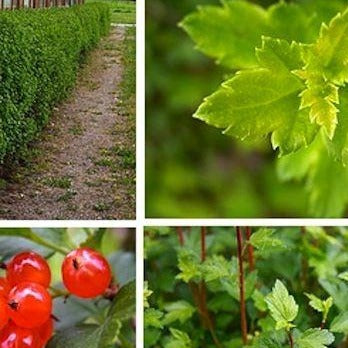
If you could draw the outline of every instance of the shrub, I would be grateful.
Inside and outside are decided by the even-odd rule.
[[[110,26],[110,19],[109,6],[101,3],[95,3],[69,8],[61,8],[33,10],[4,11],[0,13],[0,113],[1,117],[0,130],[0,162],[3,163],[5,159],[15,157],[37,134],[48,121],[52,107],[67,96],[75,82],[78,67],[85,54],[96,45],[102,35],[106,35]]]

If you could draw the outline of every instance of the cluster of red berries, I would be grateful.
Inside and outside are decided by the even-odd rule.
[[[48,264],[44,258],[33,252],[24,252],[16,255],[5,267],[6,271],[6,277],[0,277],[0,348],[40,348],[44,347],[53,334],[52,307],[52,298],[48,290],[51,280],[51,272]],[[66,256],[62,265],[62,276],[64,284],[70,293],[82,298],[92,298],[104,294],[110,286],[112,276],[110,267],[106,259],[99,253],[89,248],[80,248],[71,252]]]

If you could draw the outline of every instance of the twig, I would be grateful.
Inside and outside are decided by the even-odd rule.
[[[290,347],[293,348],[294,346],[294,342],[293,337],[291,331],[288,331],[288,335]]]
[[[246,316],[245,293],[244,275],[243,260],[243,241],[242,232],[240,227],[236,227],[237,245],[238,258],[239,268],[239,279],[240,301],[241,323],[242,339],[245,346],[248,342],[248,336],[247,338],[248,333]]]
[[[252,244],[251,245],[250,240],[252,232],[250,227],[246,227],[246,237],[248,244],[248,253],[249,269],[251,272],[255,270],[255,263],[254,252],[254,248]]]
[[[177,227],[176,229],[180,245],[183,246],[184,244],[184,237],[182,227],[180,226],[181,227]]]

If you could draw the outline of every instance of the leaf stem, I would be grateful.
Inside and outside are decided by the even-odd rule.
[[[238,260],[239,268],[239,285],[240,301],[241,323],[241,328],[243,344],[246,345],[248,342],[248,336],[247,338],[248,333],[246,315],[245,292],[244,274],[243,261],[243,241],[242,232],[240,227],[236,227],[237,245]]]
[[[60,297],[64,297],[66,298],[70,296],[70,293],[69,292],[65,290],[59,289],[52,287],[49,288],[52,294],[52,298],[54,299]]]
[[[251,233],[252,235],[251,227],[246,227],[246,237],[248,244],[248,254],[249,268],[250,272],[254,271],[255,269],[255,263],[254,252],[254,248],[252,244],[250,243]]]
[[[294,342],[292,334],[290,330],[288,332],[289,343],[291,348],[294,348]]]

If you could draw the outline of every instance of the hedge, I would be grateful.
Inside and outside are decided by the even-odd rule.
[[[101,36],[106,35],[110,27],[110,10],[108,5],[103,3],[92,3],[68,8],[59,8],[32,10],[0,11],[0,163],[16,157],[40,131],[47,122],[53,107],[68,95],[75,82],[78,68],[86,53],[97,44]]]

